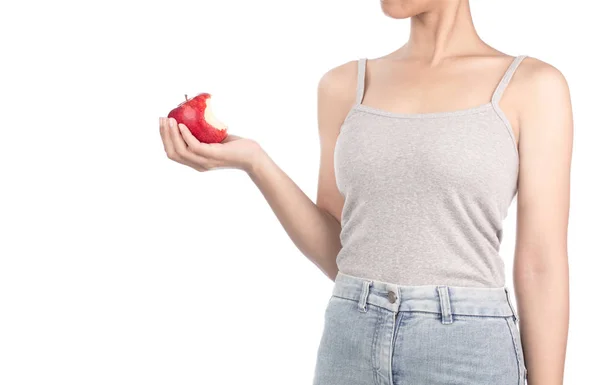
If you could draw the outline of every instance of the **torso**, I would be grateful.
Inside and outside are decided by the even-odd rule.
[[[500,103],[508,82],[519,64],[524,57],[512,58],[490,75],[492,65],[478,71],[468,66],[450,65],[438,70],[408,70],[409,64],[382,61],[361,65],[367,78],[359,76],[356,102],[342,125],[334,150],[334,165],[337,185],[344,198],[341,220],[342,230],[340,236],[342,247],[337,257],[338,269],[347,274],[407,285],[444,284],[459,286],[499,287],[504,285],[504,264],[498,253],[502,235],[502,222],[516,193],[519,164],[516,131]]]

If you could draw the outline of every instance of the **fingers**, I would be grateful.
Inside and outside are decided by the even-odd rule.
[[[168,158],[175,161],[180,162],[183,160],[179,154],[182,151],[177,149],[176,143],[174,140],[173,130],[171,122],[175,120],[171,118],[160,118],[160,131],[161,137],[163,141],[164,148]]]
[[[187,158],[188,152],[187,146],[182,137],[177,126],[177,122],[172,118],[168,119],[169,129],[168,131],[172,142],[173,142],[174,150],[178,157],[182,159]]]
[[[189,130],[184,124],[178,124],[174,118],[159,118],[160,130],[160,134],[163,142],[164,148],[168,158],[177,162],[191,167],[199,171],[206,171],[222,167],[222,163],[219,159],[219,147],[213,146],[213,144],[204,143],[195,138]]]
[[[161,116],[160,121],[160,133],[163,143],[164,149],[168,157],[171,158],[172,155],[174,155],[174,147],[169,135],[168,118],[162,118]]]
[[[205,158],[218,158],[217,148],[210,146],[210,144],[201,142],[193,136],[185,124],[179,124],[179,131],[183,139],[187,145],[190,151],[191,151],[195,154]]]
[[[189,166],[199,171],[206,171],[208,162],[205,158],[191,152],[186,143],[182,137],[176,122],[174,118],[166,118],[164,124],[164,130],[169,149],[167,155],[170,159],[182,164]]]

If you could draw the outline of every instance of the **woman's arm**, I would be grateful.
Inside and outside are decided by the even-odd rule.
[[[517,231],[514,268],[514,282],[529,385],[563,385],[563,377],[569,318],[569,281],[567,243],[567,232],[570,201],[570,173],[572,149],[573,123],[569,88],[563,75],[555,68],[534,58],[528,58],[524,63],[524,71],[519,75],[524,79],[519,108],[519,140],[520,162],[517,203]]]
[[[333,166],[333,153],[340,127],[354,100],[354,88],[356,84],[356,62],[349,62],[326,73],[320,80],[318,90],[318,123],[320,142],[320,164],[316,204],[286,175],[266,153],[261,151],[252,163],[248,174],[262,193],[289,236],[302,253],[321,269],[331,280],[335,280],[338,270],[335,259],[341,247],[340,240],[340,221],[343,199],[337,188]]]
[[[338,273],[336,261],[337,254],[341,248],[340,239],[340,223],[343,198],[337,188],[333,166],[333,154],[338,133],[343,122],[354,101],[357,67],[355,60],[337,67],[327,72],[320,80],[318,90],[318,121],[321,149],[321,157],[316,204],[287,176],[255,141],[231,134],[220,143],[202,143],[196,139],[185,125],[179,124],[173,119],[159,118],[160,132],[166,154],[171,159],[201,172],[221,168],[234,168],[246,171],[265,197],[273,211],[296,246],[333,281]]]

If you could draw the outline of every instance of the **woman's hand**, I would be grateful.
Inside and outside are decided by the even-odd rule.
[[[252,140],[229,134],[221,143],[205,143],[198,141],[184,124],[179,124],[172,118],[166,118],[160,117],[160,132],[165,151],[169,159],[188,166],[200,172],[224,168],[235,168],[249,172],[262,149],[258,143]]]

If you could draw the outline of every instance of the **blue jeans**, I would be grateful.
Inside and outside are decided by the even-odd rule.
[[[525,385],[526,370],[518,325],[518,317],[506,287],[490,288],[447,286],[443,285],[406,286],[352,276],[339,272],[324,317],[324,328],[318,351],[313,385]]]

